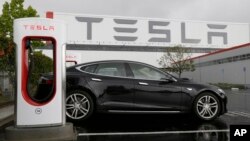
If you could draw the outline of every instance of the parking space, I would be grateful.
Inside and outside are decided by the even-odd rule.
[[[102,114],[96,115],[91,119],[86,122],[82,123],[75,123],[76,128],[78,132],[78,141],[85,140],[96,140],[134,140],[138,141],[139,140],[176,140],[180,141],[184,140],[207,141],[213,140],[214,141],[229,141],[229,131],[230,125],[237,124],[250,124],[250,115],[248,103],[250,100],[250,96],[249,91],[239,91],[235,92],[231,91],[227,91],[229,100],[228,101],[228,113],[222,116],[211,122],[198,121],[189,114],[175,115],[112,115],[108,115]]]
[[[205,141],[209,140],[218,141],[225,141],[229,140],[229,129],[230,125],[235,124],[250,124],[250,114],[239,112],[230,112],[211,122],[204,122],[196,120],[192,116],[183,114],[184,115],[97,115],[93,118],[84,123],[75,123],[76,128],[78,131],[78,141],[85,140],[122,140],[179,140],[188,140]]]
[[[184,114],[178,115],[174,114],[166,115],[162,114],[156,115],[142,114],[138,115],[134,114],[96,114],[88,120],[84,122],[79,122],[73,123],[78,133],[78,141],[104,141],[121,140],[144,141],[151,140],[157,141],[176,140],[180,141],[184,140],[207,141],[229,141],[229,131],[230,125],[237,124],[250,124],[250,113],[248,104],[250,100],[250,96],[249,91],[240,91],[236,92],[228,91],[228,112],[222,116],[211,122],[206,122],[197,120],[190,114]],[[3,131],[0,135],[0,141],[4,136]]]
[[[108,116],[100,118],[96,118],[90,122],[77,126],[78,134],[78,140],[107,140],[116,140],[120,138],[123,139],[148,140],[156,139],[157,140],[184,140],[188,138],[190,140],[200,140],[227,141],[229,133],[229,126],[232,124],[250,124],[250,118],[243,116],[235,114],[227,114],[212,122],[201,122],[193,120],[188,117],[178,116],[152,116],[148,117],[138,116],[127,116],[123,117],[115,116]]]

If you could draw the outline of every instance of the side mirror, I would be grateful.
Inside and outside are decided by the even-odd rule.
[[[187,78],[181,78],[182,80],[186,80],[187,81],[191,79]]]

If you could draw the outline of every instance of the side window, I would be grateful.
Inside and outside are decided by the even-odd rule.
[[[95,73],[100,75],[111,76],[115,76],[126,77],[126,75],[125,68],[123,63],[102,63],[104,64],[99,64],[97,68],[96,69]]]
[[[157,80],[161,80],[167,77],[162,73],[158,71],[157,70],[150,67],[138,64],[129,64],[132,71],[134,75],[134,78],[139,79]]]
[[[91,73],[94,73],[96,69],[97,65],[88,65],[90,66],[85,66],[81,68],[79,68],[83,71]]]

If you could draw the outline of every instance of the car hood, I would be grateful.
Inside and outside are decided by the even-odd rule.
[[[206,89],[215,90],[219,89],[219,87],[213,85],[202,83],[196,82],[192,80],[184,78],[184,79],[182,78],[180,79],[178,79],[177,82],[179,83],[184,87],[189,87],[196,88],[198,90]]]

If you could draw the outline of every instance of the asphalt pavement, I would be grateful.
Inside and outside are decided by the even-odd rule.
[[[250,90],[246,91],[226,91],[228,98],[228,112],[222,116],[211,122],[197,121],[191,114],[171,115],[138,115],[100,114],[96,114],[91,118],[84,122],[73,123],[78,132],[78,141],[109,141],[116,140],[124,141],[122,140],[141,141],[164,141],[168,140],[183,141],[212,141],[229,141],[229,129],[230,125],[243,124],[250,125]],[[8,107],[0,109],[0,120],[3,115],[13,114],[13,105]],[[3,131],[0,135],[0,140],[3,139]]]
[[[234,91],[229,90],[227,91],[226,92],[228,99],[228,110],[231,111],[236,111],[241,112],[250,113],[250,90],[246,90]]]
[[[78,141],[115,141],[119,140],[121,141],[125,140],[140,141],[165,141],[167,140],[174,141],[229,141],[229,131],[230,125],[250,125],[250,90],[246,91],[226,91],[228,98],[228,113],[222,116],[211,122],[199,121],[189,114],[175,115],[120,115],[98,114],[89,120],[85,122],[75,123],[75,127],[77,128],[78,132]]]

